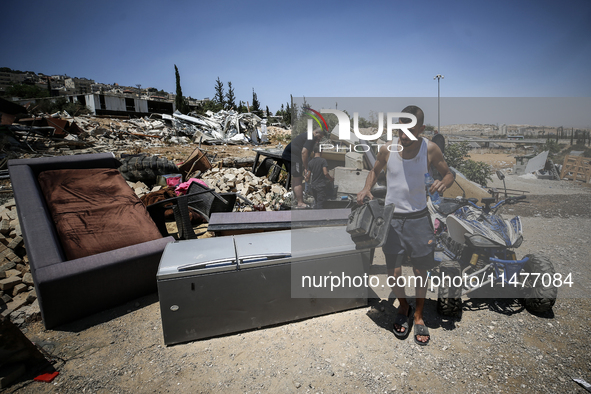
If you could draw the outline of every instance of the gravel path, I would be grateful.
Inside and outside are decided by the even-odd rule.
[[[540,316],[530,314],[515,300],[482,301],[466,299],[461,319],[443,319],[437,315],[435,298],[426,301],[425,319],[432,335],[432,343],[426,347],[417,346],[412,339],[398,340],[391,332],[395,308],[387,299],[373,299],[367,307],[259,330],[167,347],[163,344],[159,305],[155,294],[55,330],[44,330],[40,322],[31,323],[25,329],[28,336],[60,360],[57,364],[60,374],[51,385],[29,381],[11,388],[6,392],[33,393],[54,393],[108,392],[127,393],[170,392],[196,393],[205,392],[275,392],[300,393],[365,392],[372,393],[421,392],[430,393],[453,392],[488,393],[580,393],[587,392],[570,379],[581,378],[591,382],[591,348],[588,339],[591,334],[590,268],[591,189],[566,182],[522,180],[510,175],[507,187],[529,189],[528,199],[532,203],[503,207],[505,216],[521,214],[526,238],[517,256],[535,252],[548,256],[559,273],[572,272],[575,284],[571,289],[561,288],[553,312]],[[383,264],[379,251],[374,263]],[[555,188],[560,193],[547,193]]]

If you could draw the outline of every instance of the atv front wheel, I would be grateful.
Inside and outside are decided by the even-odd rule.
[[[524,306],[529,312],[538,313],[542,313],[551,310],[556,301],[557,289],[553,280],[555,272],[553,265],[549,259],[540,255],[530,254],[526,256],[530,260],[524,264],[524,272],[530,274],[526,280],[524,288]],[[548,275],[551,277],[550,286],[545,287],[543,278]],[[531,274],[539,274],[539,276],[535,275]]]
[[[447,276],[452,279],[457,276],[461,276],[461,268],[459,263],[455,261],[445,261],[440,264],[440,272],[442,280],[438,291],[437,310],[440,315],[451,317],[460,317],[462,310],[461,289],[455,287],[450,283],[442,279]]]

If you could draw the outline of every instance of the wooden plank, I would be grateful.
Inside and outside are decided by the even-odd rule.
[[[575,156],[567,155],[565,158],[562,169],[560,178],[569,180],[578,181],[589,183],[591,180],[591,158],[587,158],[580,156]]]

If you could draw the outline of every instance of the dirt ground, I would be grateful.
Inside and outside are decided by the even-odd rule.
[[[476,161],[484,162],[492,166],[494,170],[505,170],[512,167],[516,164],[515,153],[474,153],[470,152],[470,159]]]
[[[588,263],[591,252],[591,188],[565,181],[530,180],[509,174],[507,185],[527,192],[529,203],[503,207],[505,216],[522,215],[525,241],[516,254],[541,253],[551,260],[557,272],[566,275],[571,272],[575,284],[559,288],[559,297],[551,313],[532,315],[515,299],[464,299],[462,318],[452,319],[443,318],[436,313],[436,295],[430,293],[425,307],[425,320],[432,336],[430,346],[421,347],[414,343],[412,336],[400,341],[391,332],[397,304],[385,297],[370,299],[369,306],[348,311],[236,334],[171,346],[164,346],[158,297],[154,294],[53,330],[45,330],[40,322],[33,322],[22,328],[27,336],[51,355],[60,374],[51,384],[26,380],[7,389],[6,393],[160,393],[170,392],[193,393],[217,392],[332,393],[462,392],[479,393],[582,393],[586,391],[571,379],[578,378],[591,382],[591,347],[588,339],[591,334],[590,267]],[[489,160],[502,168],[510,159],[506,154],[471,156],[476,160]],[[377,250],[373,270],[376,274],[385,272],[384,254]],[[180,150],[171,150],[170,154],[181,156]]]

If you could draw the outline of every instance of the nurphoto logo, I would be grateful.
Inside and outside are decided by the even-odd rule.
[[[345,112],[334,109],[320,109],[320,112],[308,107],[305,108],[312,119],[308,119],[307,124],[307,137],[309,140],[313,139],[314,120],[320,128],[325,130],[329,133],[327,122],[320,113],[330,113],[336,115],[338,122],[338,139],[341,141],[351,141],[351,128],[349,116]],[[388,112],[386,118],[386,137],[387,141],[391,141],[393,137],[393,130],[399,129],[411,139],[416,141],[418,139],[408,130],[417,124],[417,120],[416,116],[410,113],[398,112]],[[353,131],[355,135],[359,140],[372,141],[379,139],[383,134],[384,129],[383,112],[378,113],[378,126],[377,131],[373,134],[363,134],[359,132],[358,121],[359,116],[358,112],[354,112],[353,123]],[[361,152],[366,152],[370,150],[370,145],[363,143],[361,143],[345,149],[350,151]],[[399,152],[403,149],[402,145],[396,144],[392,144],[388,146],[388,151],[395,151]],[[320,151],[335,149],[335,146],[331,144],[319,144]],[[406,118],[412,120],[408,123],[394,123],[392,118]],[[383,144],[370,144],[378,148]],[[342,147],[337,147],[337,149],[343,149]]]

